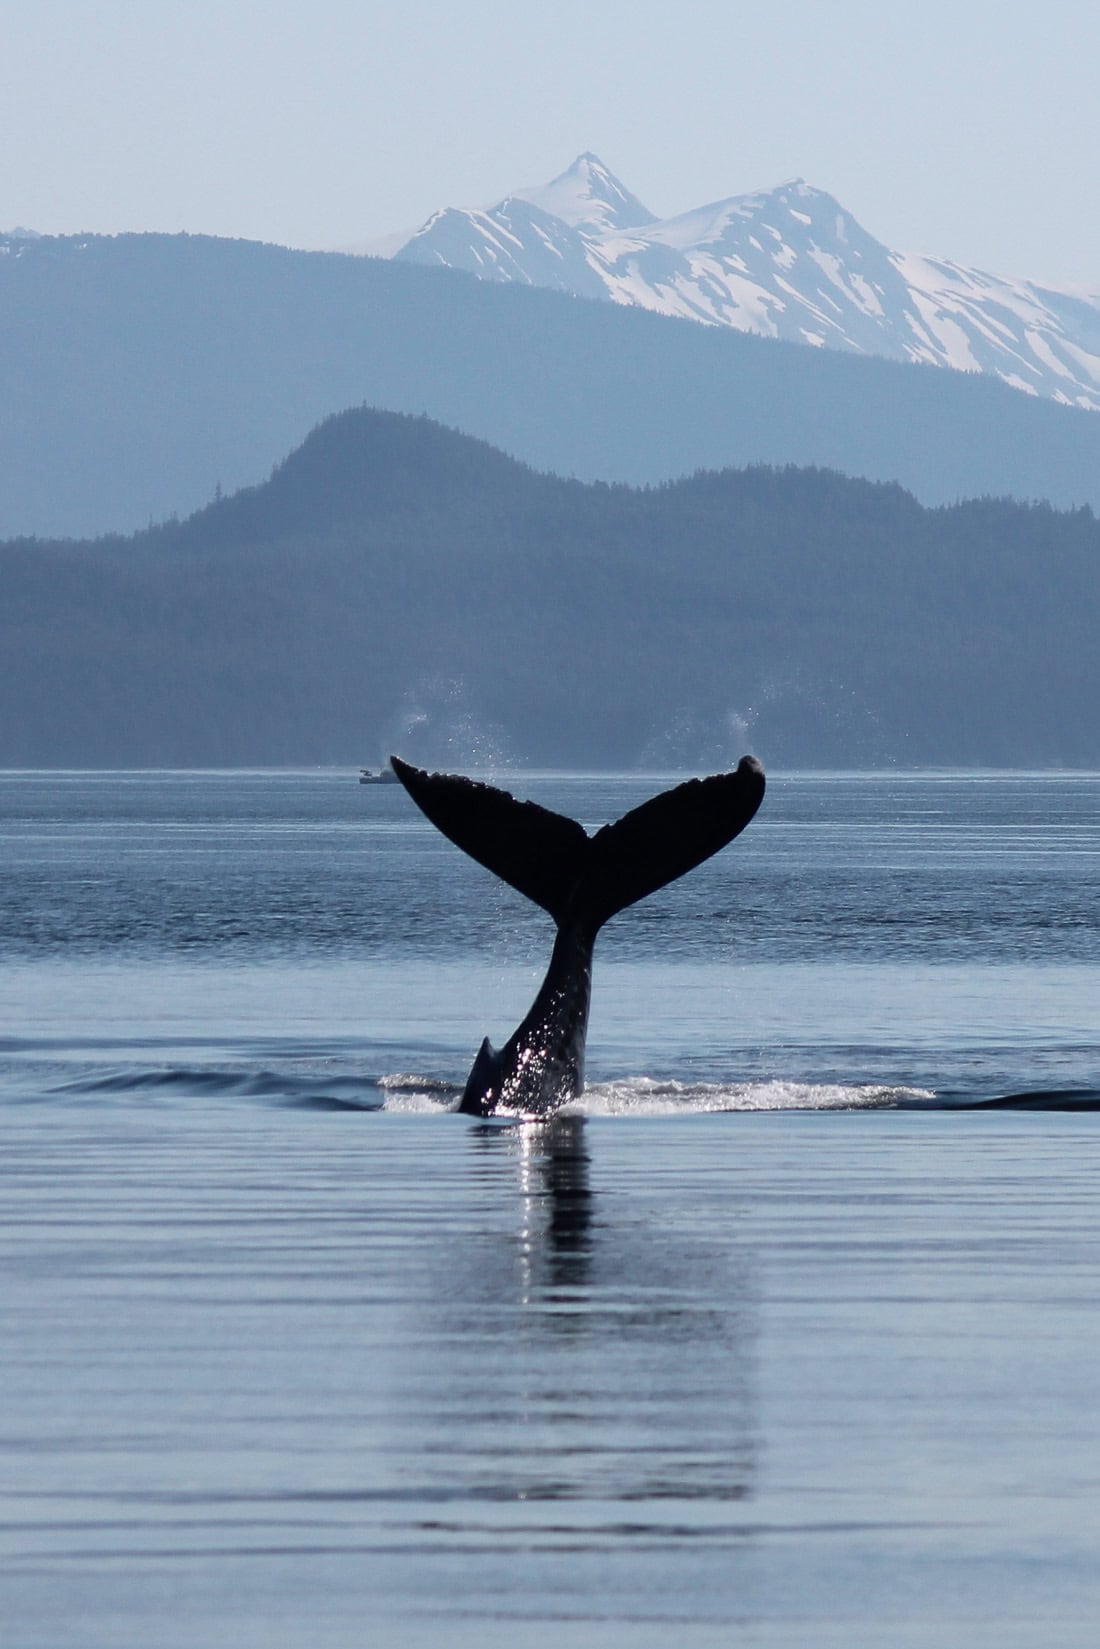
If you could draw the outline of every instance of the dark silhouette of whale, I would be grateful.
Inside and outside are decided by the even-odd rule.
[[[550,913],[558,927],[548,972],[525,1019],[499,1052],[485,1039],[476,1057],[458,1110],[481,1117],[499,1114],[546,1116],[582,1092],[593,946],[599,930],[611,916],[699,865],[738,835],[752,819],[765,793],[765,772],[754,758],[744,757],[735,771],[690,781],[653,798],[590,837],[578,822],[490,786],[459,776],[427,773],[391,756],[393,771],[428,819],[467,854]]]

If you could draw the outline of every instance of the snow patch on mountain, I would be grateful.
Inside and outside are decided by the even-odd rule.
[[[444,208],[388,253],[399,259],[467,270],[481,278],[538,286],[790,341],[994,375],[1013,388],[1091,410],[1100,410],[1100,295],[1008,279],[935,258],[891,251],[866,232],[836,199],[798,177],[769,190],[717,201],[664,220],[656,218],[593,153],[585,153],[549,184],[522,189],[487,209]]]

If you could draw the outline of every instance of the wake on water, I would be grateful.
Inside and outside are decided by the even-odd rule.
[[[135,1101],[155,1104],[185,1099],[337,1110],[384,1111],[390,1114],[443,1115],[456,1110],[463,1085],[408,1072],[372,1078],[327,1074],[294,1074],[263,1070],[209,1068],[195,1065],[156,1069],[98,1070],[64,1078],[38,1090],[42,1098],[73,1102]],[[731,1112],[854,1110],[937,1104],[932,1090],[870,1084],[849,1085],[775,1080],[722,1083],[691,1082],[636,1076],[594,1084],[560,1110],[562,1115],[598,1117],[652,1117]]]
[[[6,1102],[89,1106],[119,1104],[155,1107],[189,1101],[227,1107],[265,1107],[439,1117],[456,1112],[463,1091],[462,1084],[413,1072],[368,1076],[332,1068],[333,1063],[302,1057],[295,1070],[252,1063],[166,1063],[159,1065],[72,1064],[41,1047],[18,1049],[8,1040],[3,1052],[25,1056],[2,1061],[0,1084]],[[731,1113],[789,1113],[999,1109],[1082,1111],[1100,1110],[1100,1088],[1043,1089],[988,1095],[885,1083],[794,1080],[780,1077],[738,1081],[693,1081],[635,1075],[593,1083],[555,1115],[597,1118],[652,1118]],[[534,1121],[533,1117],[501,1111],[501,1122]]]

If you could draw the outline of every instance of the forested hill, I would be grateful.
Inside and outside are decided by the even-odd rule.
[[[65,543],[26,539],[0,544],[0,765],[101,765],[374,762],[391,747],[427,764],[467,766],[491,759],[580,766],[713,767],[750,748],[771,766],[884,764],[1100,765],[1100,654],[1093,629],[1100,604],[1100,527],[1092,514],[986,500],[927,510],[898,486],[854,481],[826,471],[754,469],[703,474],[648,490],[571,481],[533,472],[486,445],[422,419],[358,410],[328,420],[261,485],[220,500],[190,518],[129,537]]]
[[[482,282],[459,272],[196,236],[130,235],[0,240],[0,533],[86,535],[191,512],[215,494],[259,479],[323,417],[363,402],[401,412],[425,413],[557,474],[644,484],[710,467],[764,463],[826,466],[854,476],[898,481],[930,504],[986,493],[1100,507],[1100,415],[1038,401],[985,377],[816,349],[552,292]]]

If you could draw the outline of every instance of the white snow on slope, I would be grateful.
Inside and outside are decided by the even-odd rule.
[[[657,220],[595,155],[586,152],[549,184],[523,189],[486,210],[445,209],[385,253],[404,260],[465,269],[485,279],[522,282],[790,341],[994,375],[1013,388],[1088,409],[1100,411],[1100,294],[1007,279],[937,259],[892,251],[871,237],[834,198],[797,178],[771,189],[711,203],[665,220]]]

